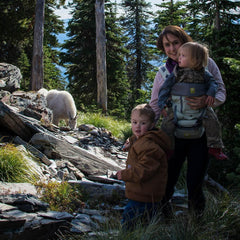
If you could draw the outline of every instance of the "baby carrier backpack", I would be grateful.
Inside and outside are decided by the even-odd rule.
[[[203,126],[202,121],[206,111],[206,107],[198,110],[192,110],[185,99],[186,96],[190,97],[193,96],[200,96],[206,94],[206,85],[197,83],[185,83],[181,82],[179,83],[175,83],[171,91],[172,99],[171,103],[173,111],[174,117],[175,130],[174,135],[178,138],[189,139],[193,139],[200,138],[203,134],[205,130]],[[160,71],[164,79],[165,79],[170,75],[165,65],[159,68]]]

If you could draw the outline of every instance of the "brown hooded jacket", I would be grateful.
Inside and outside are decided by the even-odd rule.
[[[147,132],[142,136],[137,139],[134,135],[130,139],[130,147],[126,164],[126,169],[121,171],[122,179],[126,184],[125,196],[129,199],[142,202],[157,202],[161,201],[164,194],[167,181],[167,156],[166,152],[170,149],[170,138],[161,130],[155,129]]]

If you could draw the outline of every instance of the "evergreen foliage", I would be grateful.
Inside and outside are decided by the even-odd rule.
[[[93,0],[84,1],[74,0],[71,6],[73,9],[72,14],[72,18],[68,23],[67,31],[68,39],[61,47],[67,50],[60,54],[62,63],[65,63],[65,67],[67,68],[66,74],[68,77],[68,87],[72,94],[75,100],[78,109],[80,108],[80,104],[96,105],[97,97],[96,67],[96,58],[95,39],[96,35],[95,24],[95,9],[94,5],[95,1]]]
[[[23,78],[21,85],[22,90],[30,90],[31,68],[32,64],[33,44],[34,17],[35,15],[35,1],[31,0],[9,0],[9,1],[0,1],[0,29],[1,33],[0,38],[0,62],[4,62],[12,64],[20,68]],[[44,80],[44,86],[51,88],[58,83],[59,87],[63,87],[64,83],[60,71],[57,67],[59,60],[57,49],[52,49],[58,47],[58,43],[56,34],[60,33],[64,31],[63,25],[63,21],[58,19],[53,10],[58,6],[57,0],[47,0],[45,6],[44,42],[45,50],[48,49],[44,54],[45,70],[46,77]],[[54,71],[47,71],[50,69],[54,69]]]
[[[153,20],[153,25],[154,25],[152,37],[154,43],[156,44],[157,39],[159,35],[163,29],[164,28],[169,25],[175,25],[180,26],[184,28],[190,20],[188,16],[188,12],[186,6],[186,1],[178,1],[174,3],[173,1],[165,1],[160,4],[155,5],[159,8],[156,12],[156,16]],[[155,47],[153,51],[152,52],[154,56],[154,60],[159,64],[157,65],[162,65],[162,63],[166,61],[167,56],[163,53],[159,52],[159,50]]]
[[[95,1],[93,0],[84,1],[74,0],[72,5],[74,9],[73,12],[73,18],[70,20],[67,28],[69,40],[64,43],[62,47],[68,50],[61,55],[62,62],[66,64],[69,81],[68,87],[75,98],[76,104],[78,108],[84,108],[84,105],[93,106],[97,106],[97,90],[96,67],[96,40],[95,7]],[[126,113],[128,86],[126,75],[124,71],[124,55],[125,51],[122,42],[121,31],[117,24],[116,12],[113,9],[113,5],[107,0],[105,5],[106,39],[107,37],[106,46],[107,72],[108,96],[108,106],[110,114],[126,117]]]
[[[33,20],[35,1],[31,0],[24,1],[22,0],[11,0],[7,1],[0,1],[0,32],[1,30],[0,39],[0,62],[6,62],[10,63],[14,65],[17,63],[18,56],[24,51],[26,47],[32,44],[33,36]]]
[[[184,28],[189,23],[190,19],[188,15],[188,12],[186,7],[187,1],[178,1],[174,3],[173,1],[165,1],[160,4],[156,4],[156,6],[160,9],[156,11],[157,16],[154,19],[155,27],[155,31],[157,34],[156,38],[160,33],[163,28],[169,25],[175,25],[180,26]]]
[[[119,21],[114,10],[114,4],[109,4],[111,3],[106,2],[106,10],[105,14],[106,18],[106,39],[107,37],[106,50],[107,74],[108,96],[108,102],[109,114],[115,116],[119,116],[123,118],[128,118],[128,113],[127,111],[128,107],[129,83],[127,77],[125,69],[125,63],[124,59],[127,51],[123,46],[124,38],[122,30],[119,26]]]
[[[126,55],[126,69],[130,85],[131,94],[129,100],[129,111],[139,102],[146,102],[147,99],[143,98],[144,95],[141,95],[141,90],[145,90],[149,86],[148,75],[148,71],[153,68],[150,63],[151,58],[149,54],[150,48],[150,40],[151,32],[150,23],[150,18],[153,14],[149,11],[151,5],[143,0],[136,0],[132,1],[126,0],[122,2],[122,6],[125,12],[121,19],[121,25],[124,30],[124,34],[127,38],[126,39],[125,46],[128,51]]]

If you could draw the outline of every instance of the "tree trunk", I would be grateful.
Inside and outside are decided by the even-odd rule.
[[[97,69],[97,100],[98,104],[102,109],[105,114],[107,111],[107,83],[106,62],[106,41],[105,26],[104,5],[104,0],[96,0],[95,6],[96,28],[96,47]]]
[[[219,3],[217,2],[214,4],[216,5],[216,9],[215,22],[215,27],[214,25],[215,29],[217,29],[219,32],[220,28],[220,16]]]
[[[45,0],[37,0],[36,4],[35,15],[34,36],[33,52],[32,67],[32,69],[31,90],[38,90],[43,87],[43,76],[44,78],[43,69],[43,46],[44,26],[44,12]]]

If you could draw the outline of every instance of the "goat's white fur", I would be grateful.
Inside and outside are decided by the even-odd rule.
[[[60,120],[64,119],[66,123],[71,129],[75,129],[76,128],[77,120],[77,111],[74,100],[72,96],[69,92],[56,90],[55,89],[47,91],[47,90],[43,88],[38,91],[38,93],[43,95],[46,97],[47,103],[47,107],[52,110],[53,114],[53,124],[58,125]]]

